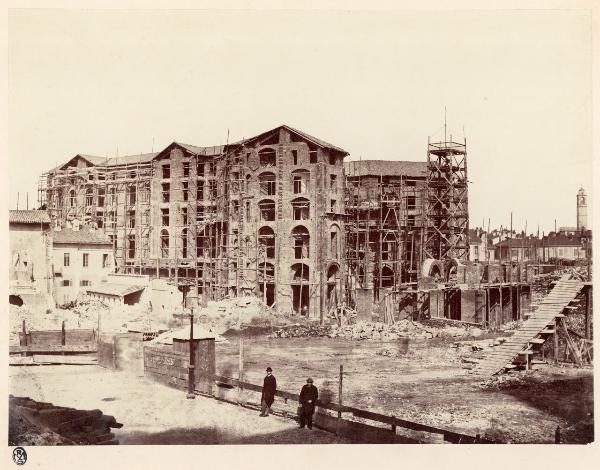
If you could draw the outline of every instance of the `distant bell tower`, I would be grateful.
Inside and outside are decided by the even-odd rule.
[[[585,192],[583,188],[581,187],[577,194],[577,230],[579,231],[583,230],[587,228],[587,197]]]

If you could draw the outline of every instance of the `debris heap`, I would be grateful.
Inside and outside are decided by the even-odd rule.
[[[421,339],[428,339],[438,337],[447,338],[481,336],[482,332],[480,328],[472,328],[452,326],[435,327],[408,320],[401,320],[390,326],[381,322],[372,322],[360,321],[353,324],[341,326],[334,325],[330,326],[322,326],[313,324],[305,325],[293,325],[276,331],[270,336],[276,338],[309,337],[319,337],[340,338],[352,340],[379,340],[388,341],[402,338]]]
[[[55,406],[50,403],[38,402],[27,397],[14,397],[10,395],[9,400],[10,415],[9,430],[9,437],[10,445],[59,445],[63,444],[90,445],[119,444],[110,428],[121,428],[122,424],[117,422],[114,417],[105,415],[99,410],[92,410],[88,411],[65,407]]]

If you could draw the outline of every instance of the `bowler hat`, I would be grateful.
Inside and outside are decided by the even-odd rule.
[[[312,378],[308,378],[307,381],[309,383],[313,383],[313,379]]]
[[[267,367],[266,371],[268,372],[272,372],[272,368],[271,367]]]

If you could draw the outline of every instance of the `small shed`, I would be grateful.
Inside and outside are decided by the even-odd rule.
[[[139,303],[143,292],[145,288],[144,286],[129,285],[116,283],[103,283],[95,287],[87,288],[87,294],[89,298],[101,300],[108,304],[125,305],[133,305]]]

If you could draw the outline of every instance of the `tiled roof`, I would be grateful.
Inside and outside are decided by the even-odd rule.
[[[71,229],[63,229],[61,230],[52,232],[53,244],[67,244],[98,245],[105,245],[112,246],[109,237],[100,231],[96,230],[82,229],[78,231],[74,231]]]
[[[9,223],[34,224],[50,224],[51,221],[47,211],[43,210],[9,210]]]
[[[197,155],[211,156],[215,156],[220,155],[223,151],[225,147],[223,146],[217,146],[203,147],[187,144],[177,142],[173,142],[176,144],[187,149],[189,151]]]
[[[401,176],[399,175],[417,178],[427,178],[427,162],[413,161],[368,160],[362,160],[360,161],[353,161],[344,163],[345,172],[347,177],[362,176]]]
[[[299,130],[284,124],[268,131],[262,133],[253,137],[248,138],[240,141],[229,144],[230,147],[235,147],[241,145],[247,144],[255,140],[259,139],[280,129],[283,128],[299,136],[304,139],[309,141],[323,148],[331,149],[344,154],[348,156],[348,152],[343,149],[325,141]]]
[[[87,288],[87,293],[97,293],[116,296],[124,296],[144,289],[144,286],[139,286],[123,284],[113,283],[102,283],[95,287],[91,287]]]
[[[126,156],[116,157],[106,159],[101,163],[96,166],[112,166],[130,164],[149,162],[159,153],[145,153],[147,154],[130,155]]]
[[[83,158],[94,165],[99,165],[103,163],[106,159],[106,157],[88,155],[82,154],[80,154],[76,155]]]

